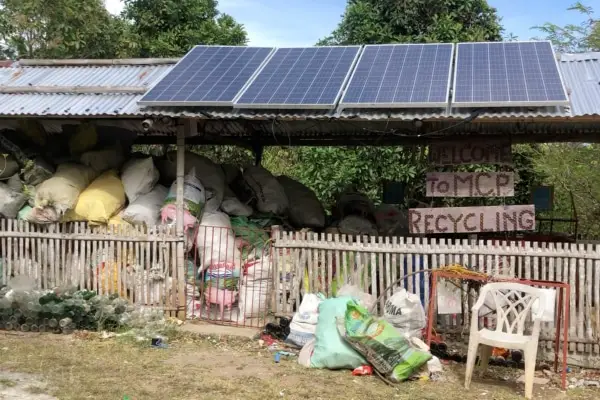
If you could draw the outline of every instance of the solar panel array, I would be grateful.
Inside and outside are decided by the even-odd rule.
[[[362,108],[375,107],[380,108],[403,107],[445,107],[448,103],[453,50],[453,44],[399,44],[397,45],[372,45],[366,46],[354,72],[342,101],[342,107],[353,108]]]
[[[153,106],[220,106],[240,108],[308,109],[359,108],[385,108],[496,107],[568,105],[569,101],[550,42],[459,43],[454,57],[454,44],[406,44],[288,48],[217,46],[196,46],[161,80],[144,95],[139,104]],[[453,60],[454,64],[454,85],[450,100]]]
[[[344,86],[360,51],[360,46],[341,46],[337,47],[279,48],[273,55],[236,101],[234,107],[241,108],[319,108],[330,109],[336,106]]]
[[[148,91],[139,103],[143,105],[188,106],[232,106],[234,98],[246,84],[272,52],[274,48],[254,47],[212,46],[196,46],[156,85]]]
[[[474,107],[497,106],[503,107],[526,106],[568,105],[568,97],[562,82],[552,47],[549,42],[509,42],[505,43],[458,43],[453,96],[453,107]]]

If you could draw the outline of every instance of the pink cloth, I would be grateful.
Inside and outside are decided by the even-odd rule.
[[[175,204],[166,204],[161,210],[161,220],[163,224],[168,223],[173,223],[176,219],[177,213],[177,209]],[[184,232],[187,232],[188,228],[192,228],[197,224],[197,219],[193,216],[186,210],[184,208]]]

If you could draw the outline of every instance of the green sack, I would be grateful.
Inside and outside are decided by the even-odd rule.
[[[316,340],[313,353],[310,360],[312,368],[343,369],[354,369],[367,363],[362,355],[357,352],[347,343],[343,340],[338,331],[336,325],[336,318],[343,318],[346,311],[346,304],[353,299],[347,295],[343,297],[326,299],[320,303],[318,309],[319,313],[315,336]]]
[[[395,382],[405,381],[432,358],[431,354],[416,348],[410,343],[409,339],[400,334],[393,326],[386,321],[372,316],[368,311],[353,300],[347,302],[347,308],[344,319],[338,319],[338,329],[340,334],[345,340],[349,344],[366,358],[369,363],[380,373]]]

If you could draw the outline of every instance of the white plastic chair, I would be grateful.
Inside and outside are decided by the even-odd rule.
[[[543,290],[522,284],[508,282],[489,283],[482,288],[477,302],[472,309],[471,325],[467,363],[465,377],[465,388],[469,390],[479,345],[482,345],[480,361],[480,365],[482,372],[486,370],[494,347],[523,350],[525,365],[525,396],[528,400],[532,398],[534,376],[540,329],[540,323],[542,318],[546,295]],[[496,330],[490,330],[485,328],[480,330],[478,324],[479,312],[489,294],[492,298],[496,313]],[[531,335],[524,335],[525,324],[531,312],[533,326]]]

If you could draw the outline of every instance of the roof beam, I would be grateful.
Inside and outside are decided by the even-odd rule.
[[[144,86],[0,86],[0,93],[16,94],[21,93],[41,93],[54,94],[58,93],[81,94],[102,94],[106,93],[111,94],[144,94],[148,88]]]
[[[120,65],[153,65],[176,64],[179,60],[179,58],[137,58],[133,59],[34,59],[22,59],[17,62],[22,66],[97,66]]]

